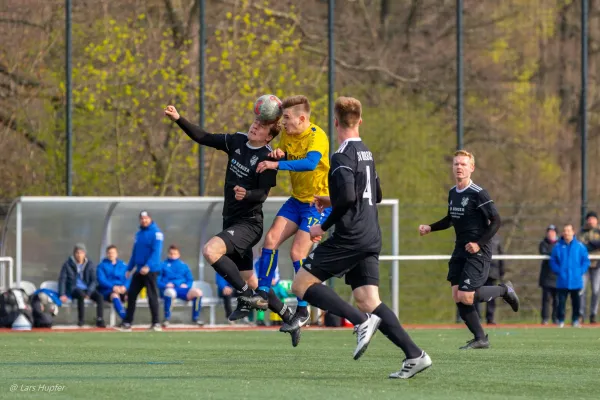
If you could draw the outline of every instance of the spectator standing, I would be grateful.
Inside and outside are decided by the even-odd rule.
[[[559,328],[564,326],[565,317],[566,299],[570,294],[572,305],[572,323],[573,327],[580,327],[579,315],[580,307],[580,299],[579,292],[583,286],[583,277],[589,268],[590,262],[586,247],[576,239],[573,225],[568,224],[563,227],[563,236],[552,250],[550,261],[550,266],[557,276],[557,288],[559,303],[557,313]]]
[[[159,305],[157,283],[157,277],[161,270],[161,255],[164,236],[157,224],[153,221],[148,211],[142,211],[139,216],[140,226],[139,230],[136,234],[132,252],[128,267],[128,279],[133,272],[130,287],[128,293],[128,305],[125,318],[121,326],[123,331],[130,331],[135,311],[137,298],[143,287],[146,287],[149,306],[152,319],[152,323],[150,330],[158,331],[162,330],[159,320]]]
[[[539,278],[539,286],[542,290],[542,299],[541,316],[543,325],[548,325],[550,316],[553,324],[558,324],[557,314],[558,300],[556,285],[557,277],[550,266],[550,260],[542,260]],[[558,237],[556,226],[551,224],[547,228],[545,238],[539,244],[539,254],[550,256],[554,247],[557,243]]]

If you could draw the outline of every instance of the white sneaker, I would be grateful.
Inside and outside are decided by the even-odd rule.
[[[162,330],[161,325],[159,324],[153,324],[148,330],[148,331],[161,332]]]
[[[368,319],[363,323],[354,327],[354,333],[357,334],[357,345],[356,349],[354,353],[354,360],[358,360],[366,350],[372,338],[376,332],[381,322],[381,320],[377,315],[368,314]]]
[[[403,362],[402,369],[389,375],[389,378],[394,379],[408,379],[428,368],[432,365],[432,361],[427,353],[423,351],[421,356],[417,358],[411,359],[405,359]]]

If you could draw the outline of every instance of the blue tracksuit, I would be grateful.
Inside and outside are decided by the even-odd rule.
[[[192,288],[193,282],[193,276],[188,266],[180,259],[167,259],[163,262],[162,267],[161,274],[158,279],[157,284],[162,296],[167,284],[172,283],[180,299],[185,300],[187,299],[187,291]],[[180,284],[186,284],[188,288],[180,288]]]
[[[129,290],[130,280],[125,277],[128,267],[122,260],[118,259],[114,265],[109,259],[105,258],[97,267],[97,278],[100,292],[107,300],[112,291],[114,286],[124,286]]]
[[[166,289],[166,285],[170,283],[174,285],[174,289],[179,299],[186,301],[188,300],[187,296],[193,284],[193,276],[189,268],[184,262],[179,259],[166,259],[163,263],[161,273],[158,279],[157,284],[164,301],[164,310],[165,320],[169,320],[171,315],[172,298],[163,296]],[[197,321],[200,313],[202,297],[197,297],[193,299],[192,312],[192,320]],[[179,286],[183,284],[187,284],[185,288]]]
[[[550,258],[550,265],[552,269],[557,276],[556,289],[580,290],[583,286],[583,276],[587,271],[590,265],[590,261],[586,247],[579,241],[575,238],[568,244],[561,238],[552,250]]]
[[[150,272],[160,272],[161,266],[161,262],[160,257],[162,252],[162,248],[164,236],[154,221],[146,228],[141,228],[136,234],[131,257],[127,268],[129,272],[136,266],[138,270],[147,265],[150,269]]]

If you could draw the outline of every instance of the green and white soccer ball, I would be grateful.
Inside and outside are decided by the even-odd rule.
[[[283,111],[282,108],[282,103],[280,99],[276,96],[271,94],[267,94],[259,97],[254,104],[254,111],[255,117],[259,120],[263,122],[273,122],[277,120],[281,117]]]

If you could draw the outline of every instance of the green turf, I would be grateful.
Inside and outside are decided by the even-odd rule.
[[[289,336],[274,331],[250,332],[74,333],[43,333],[5,334],[0,337],[0,398],[101,398],[230,399],[260,398],[305,399],[444,399],[568,399],[599,398],[599,381],[600,329],[499,329],[490,331],[491,350],[461,352],[456,349],[468,338],[464,330],[415,330],[410,333],[429,353],[433,360],[433,367],[409,381],[387,379],[388,374],[399,369],[402,354],[379,333],[361,360],[352,361],[355,340],[349,331],[305,331],[300,348],[291,348]],[[40,385],[56,385],[65,386],[61,393],[52,394],[38,392]],[[28,386],[36,389],[35,393],[21,391]],[[15,392],[10,391],[11,385],[19,386]]]

